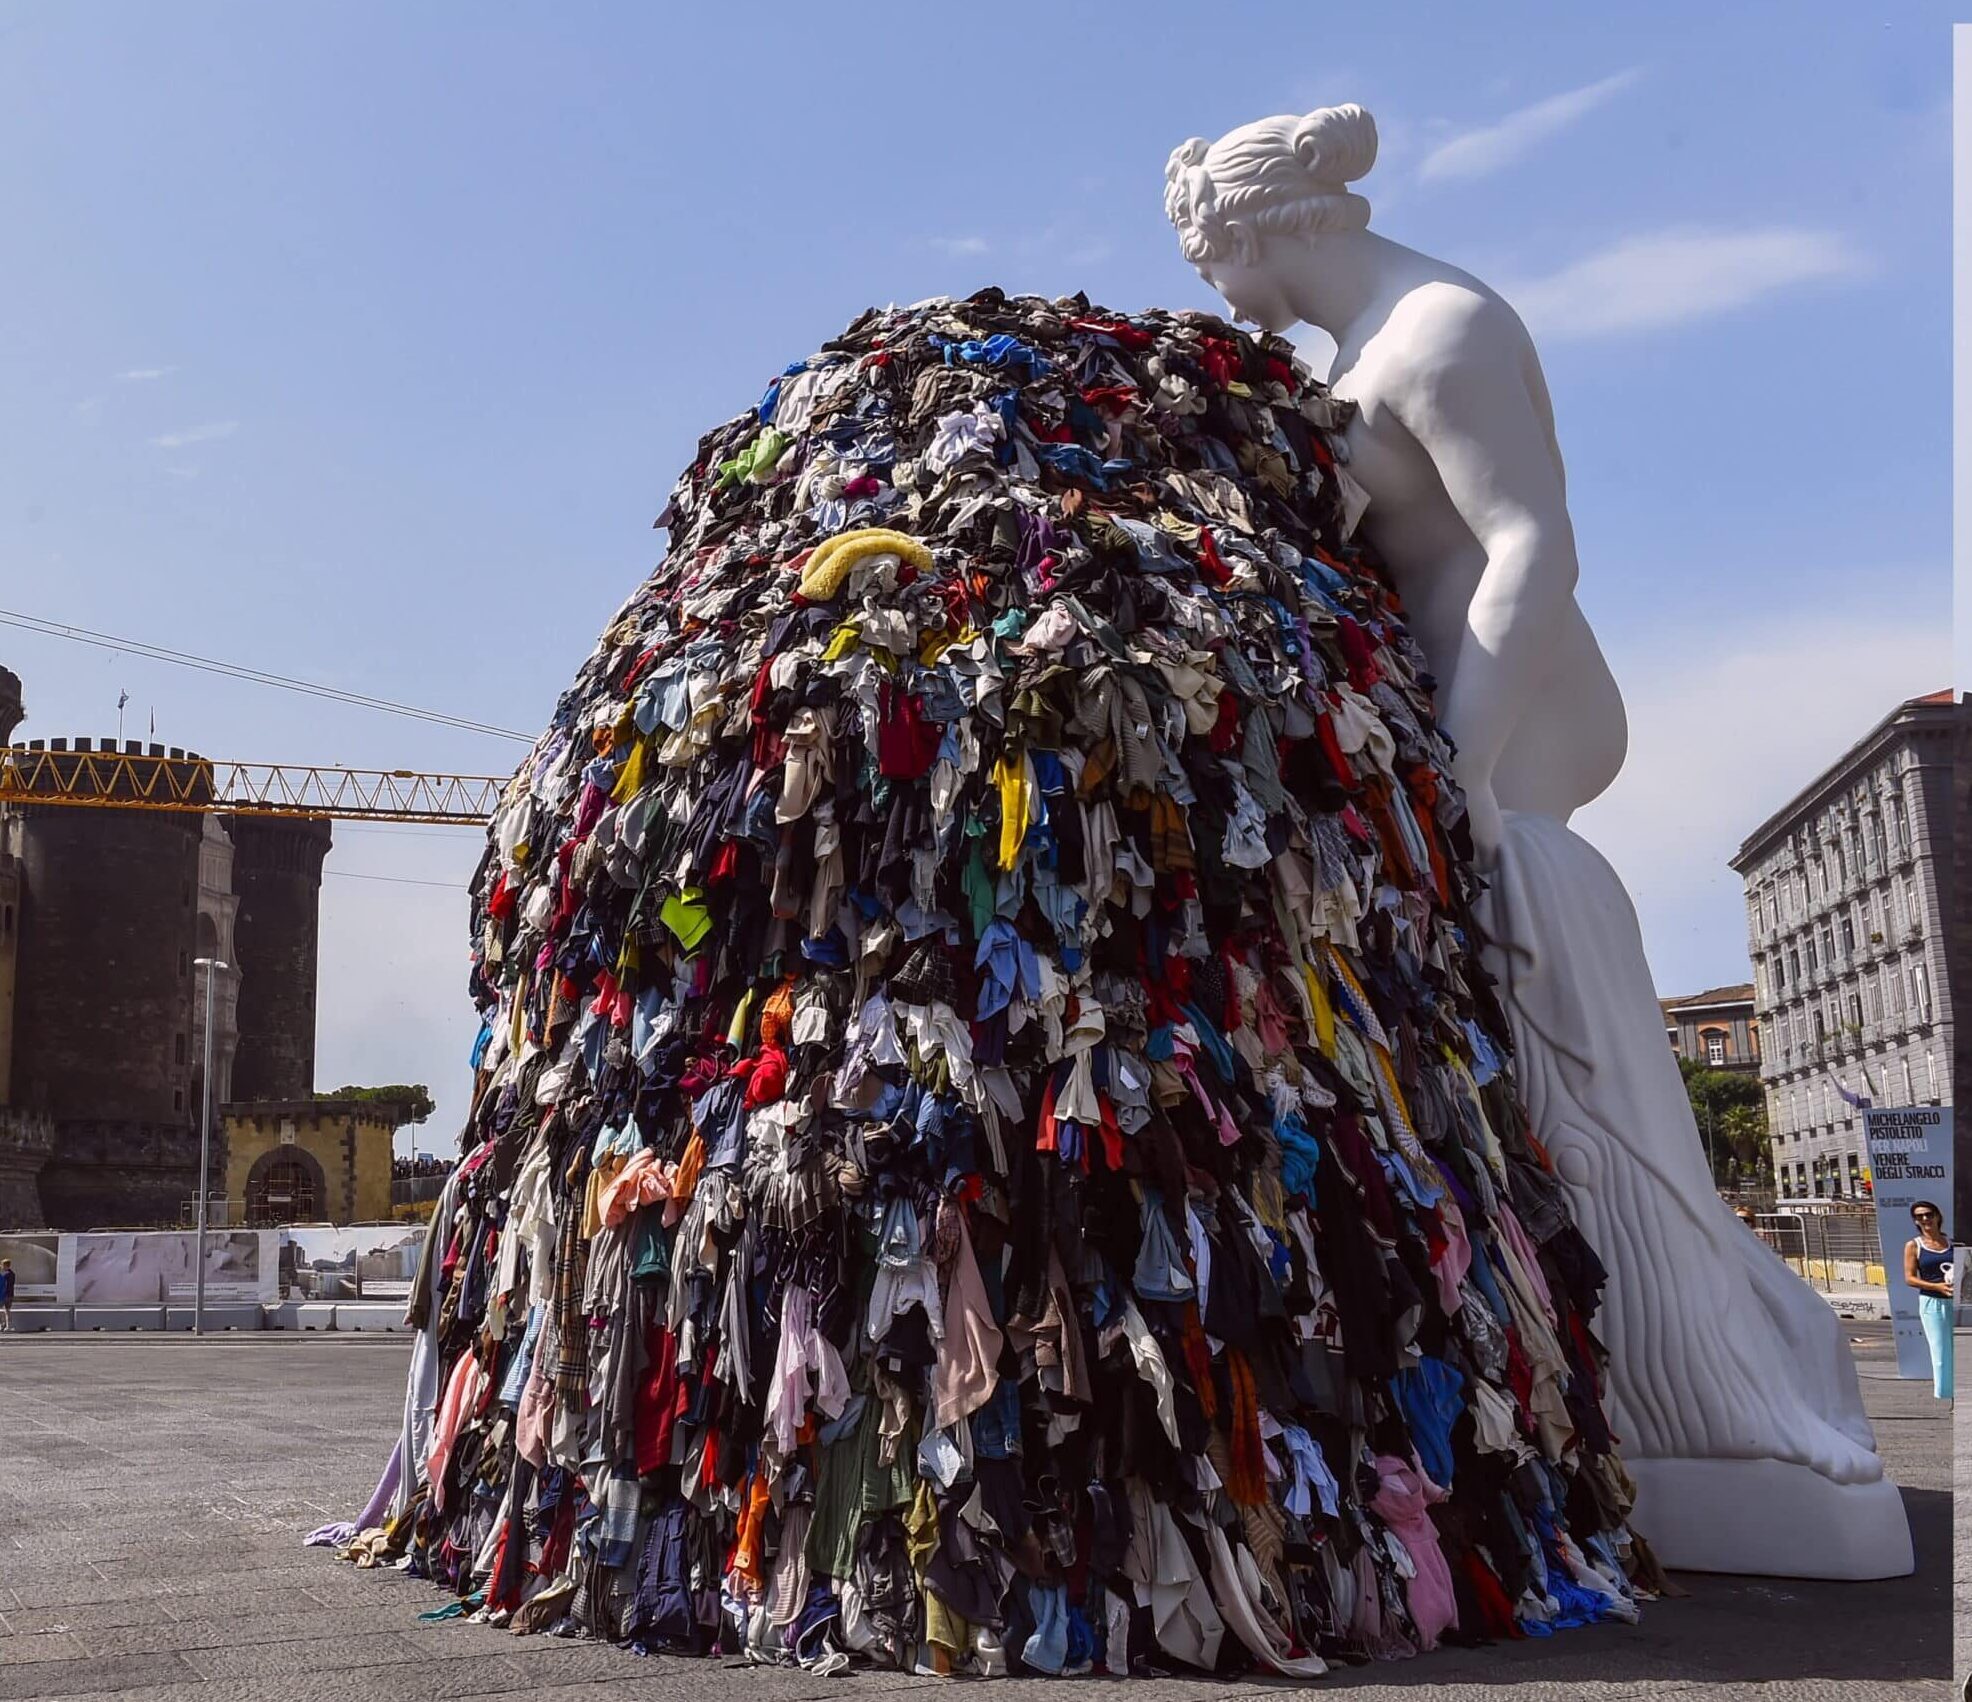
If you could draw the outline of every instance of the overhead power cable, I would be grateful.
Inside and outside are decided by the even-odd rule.
[[[116,650],[175,665],[462,730],[532,744],[533,735],[466,718],[407,705],[385,699],[116,636],[0,608],[0,624],[103,649]]]
[[[377,882],[438,888],[459,893],[467,892],[465,883],[428,880],[408,877],[398,877],[372,873],[330,869],[324,869],[324,877],[364,880]]]

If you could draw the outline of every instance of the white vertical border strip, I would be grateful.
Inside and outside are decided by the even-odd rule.
[[[1952,556],[1953,608],[1952,663],[1955,689],[1962,694],[1972,688],[1972,526],[1972,25],[1960,22],[1953,27],[1953,164],[1952,181],[1953,331],[1952,342],[1953,430]],[[1961,1632],[1963,1614],[1954,1614],[1954,1671],[1962,1695],[1972,1698],[1972,1651]],[[1953,1416],[1954,1460],[1972,1456],[1972,1419]],[[1965,1317],[1966,1257],[1955,1259],[1959,1298],[1954,1322]],[[1962,1512],[1955,1521],[1955,1544],[1962,1569],[1966,1530]],[[1954,1223],[1952,1237],[1955,1243],[1972,1242],[1972,1223]],[[1972,1020],[1972,1012],[1957,1011],[1956,1020]]]
[[[1955,689],[1962,692],[1972,691],[1972,24],[1958,23],[1953,28],[1953,364],[1953,668]]]

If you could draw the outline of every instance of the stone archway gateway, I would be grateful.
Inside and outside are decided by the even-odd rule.
[[[262,1155],[250,1169],[246,1185],[245,1216],[249,1225],[261,1226],[314,1220],[324,1212],[328,1198],[326,1177],[318,1160],[299,1145],[284,1145]]]

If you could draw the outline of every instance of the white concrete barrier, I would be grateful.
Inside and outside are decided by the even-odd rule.
[[[307,1332],[328,1332],[335,1328],[335,1303],[291,1300],[271,1304],[264,1308],[265,1325],[268,1329]]]
[[[265,1325],[260,1301],[208,1303],[204,1308],[204,1328],[207,1333],[231,1331],[260,1331]],[[194,1328],[195,1307],[183,1305],[173,1305],[167,1308],[165,1326],[166,1330],[189,1332]]]
[[[17,1302],[13,1309],[12,1328],[17,1333],[69,1332],[73,1327],[73,1307],[50,1304]]]
[[[402,1302],[337,1302],[334,1308],[334,1328],[339,1332],[352,1331],[363,1332],[408,1333],[404,1321],[405,1307]]]
[[[162,1331],[165,1324],[165,1309],[161,1305],[145,1306],[78,1306],[74,1308],[73,1327],[76,1331]]]

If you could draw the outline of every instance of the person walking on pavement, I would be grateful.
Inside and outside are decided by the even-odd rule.
[[[0,1332],[12,1332],[12,1314],[16,1288],[16,1278],[11,1259],[0,1259]]]
[[[1934,1374],[1934,1397],[1951,1404],[1954,1394],[1952,1243],[1945,1232],[1941,1208],[1929,1200],[1918,1200],[1909,1209],[1918,1234],[1905,1244],[1904,1280],[1917,1293],[1920,1319],[1930,1351]]]

